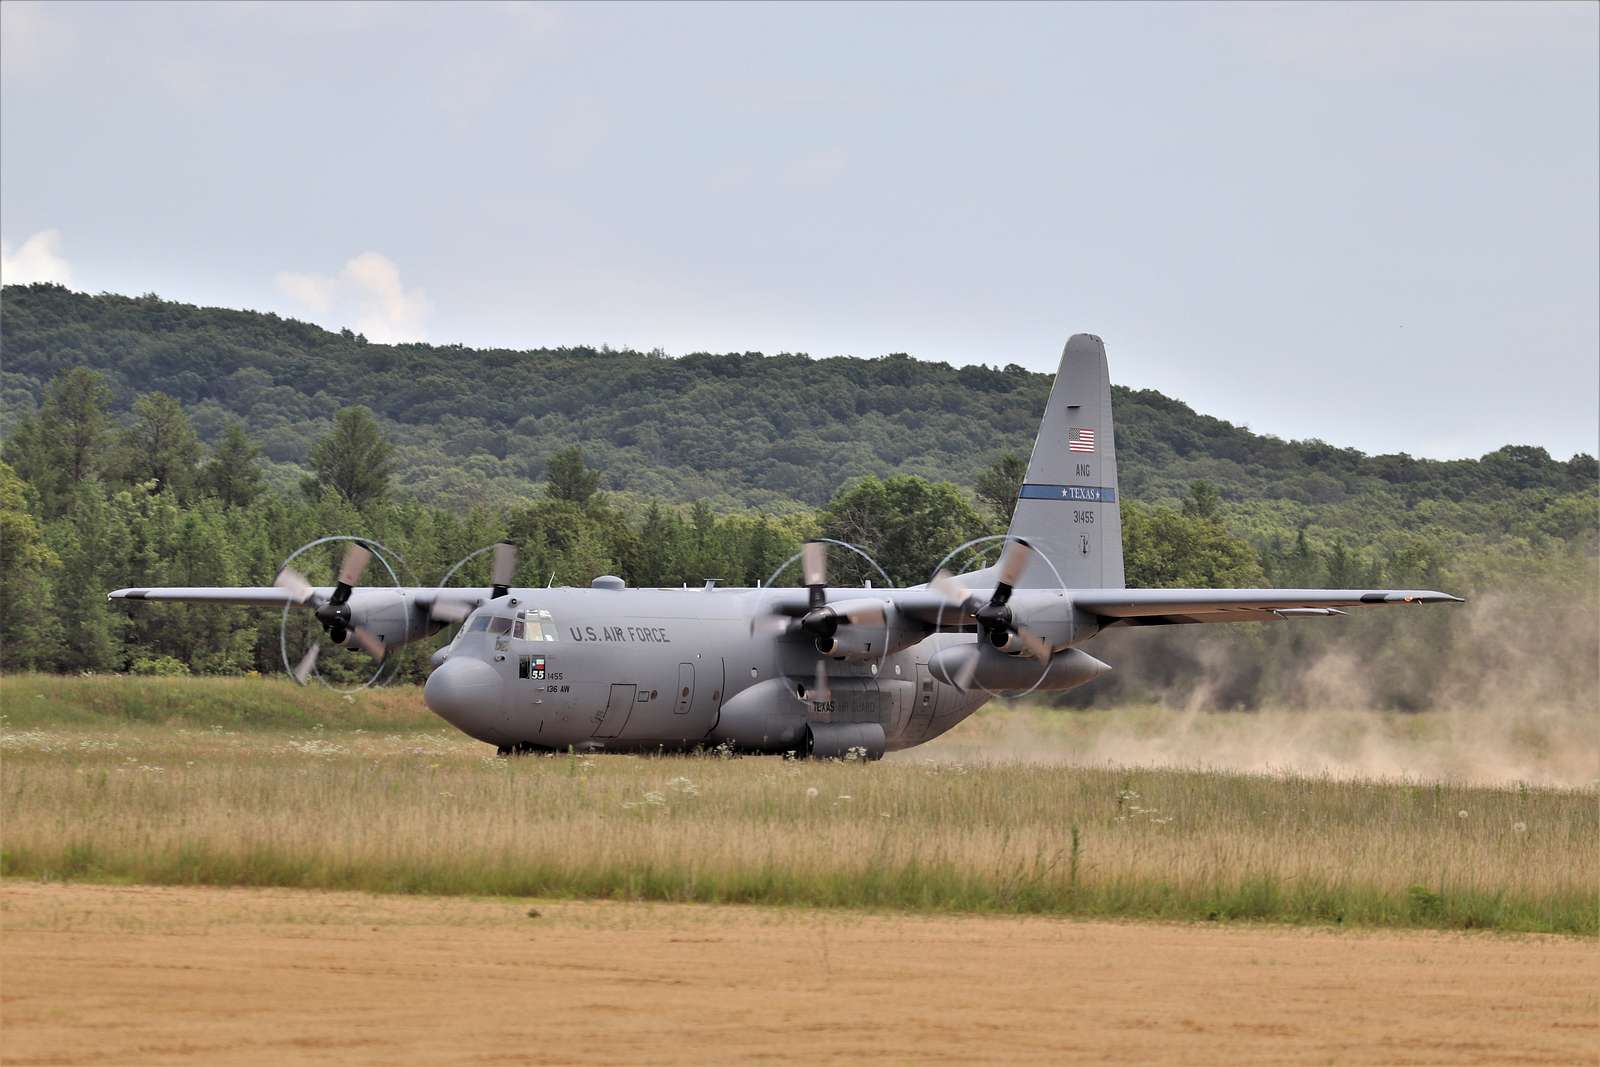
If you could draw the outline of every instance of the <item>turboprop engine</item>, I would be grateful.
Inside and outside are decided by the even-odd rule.
[[[1081,685],[1110,670],[1110,665],[1079,649],[1070,648],[1054,653],[1043,666],[1030,656],[1009,655],[986,641],[945,648],[929,659],[928,668],[932,677],[965,691],[980,689],[992,692],[1012,692],[1028,690],[1061,691]]]
[[[835,613],[832,629],[821,627],[815,641],[816,650],[824,656],[859,662],[874,661],[914,645],[926,636],[926,630],[913,626],[906,626],[891,602],[859,599],[838,602],[822,610]],[[841,621],[858,619],[869,621]]]

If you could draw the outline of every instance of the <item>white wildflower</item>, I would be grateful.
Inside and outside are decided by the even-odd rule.
[[[819,790],[815,787],[808,787],[806,791],[806,795],[808,799],[815,799],[819,794]]]

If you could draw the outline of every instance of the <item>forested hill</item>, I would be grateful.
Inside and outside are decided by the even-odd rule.
[[[108,606],[106,590],[129,585],[264,585],[305,542],[326,534],[360,535],[385,546],[413,582],[436,581],[468,554],[503,537],[520,546],[516,583],[582,585],[613,573],[634,586],[792,581],[801,540],[819,535],[859,544],[897,585],[924,582],[958,545],[1005,530],[1050,380],[1019,368],[951,367],[898,356],[859,360],[741,354],[684,356],[603,350],[484,351],[423,345],[385,346],[268,315],[34,286],[0,293],[0,667],[13,670],[235,673],[281,670],[280,617],[218,605]],[[1600,472],[1592,456],[1557,462],[1536,447],[1507,447],[1476,461],[1432,462],[1259,437],[1151,391],[1116,390],[1126,582],[1135,587],[1431,587],[1471,596],[1476,612],[1373,613],[1346,626],[1182,627],[1137,641],[1139,662],[1090,688],[1094,700],[1169,694],[1187,706],[1198,673],[1220,707],[1309,702],[1329,664],[1362,664],[1378,707],[1428,707],[1461,678],[1515,677],[1518,697],[1593,691],[1600,559]],[[360,652],[320,659],[324,674],[359,682],[372,668]],[[413,644],[391,660],[402,678],[422,678],[431,646]],[[316,580],[331,581],[337,553],[297,557]],[[848,585],[871,576],[844,557],[831,572]],[[296,616],[289,639],[299,655],[314,624]],[[457,579],[483,585],[488,557],[478,556]],[[1528,670],[1535,660],[1563,665],[1555,672]]]
[[[397,488],[432,503],[497,505],[529,496],[556,450],[577,443],[611,488],[664,499],[758,506],[768,510],[819,505],[856,475],[910,473],[967,487],[1005,450],[1027,456],[1051,378],[1016,367],[954,367],[897,354],[873,359],[739,353],[684,356],[605,349],[474,350],[457,345],[382,345],[272,314],[197,307],[151,297],[87,296],[55,285],[10,286],[3,291],[0,408],[5,430],[39,406],[51,379],[73,366],[99,370],[112,391],[112,413],[124,418],[137,395],[157,389],[181,400],[202,440],[214,443],[231,420],[242,419],[280,486],[295,485],[312,447],[345,404],[365,404],[379,415],[398,451]],[[1291,528],[1315,516],[1342,528],[1363,525],[1340,509],[1381,498],[1387,511],[1412,509],[1422,503],[1489,504],[1512,493],[1590,490],[1596,481],[1594,458],[1553,459],[1538,447],[1508,446],[1477,460],[1438,462],[1397,455],[1373,456],[1315,441],[1285,442],[1203,415],[1155,391],[1113,388],[1124,495],[1146,501],[1181,498],[1195,481],[1217,485],[1225,508],[1250,512],[1265,506]]]

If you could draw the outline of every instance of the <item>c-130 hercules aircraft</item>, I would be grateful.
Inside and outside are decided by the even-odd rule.
[[[803,546],[804,588],[631,589],[612,575],[595,578],[590,588],[513,588],[511,546],[497,546],[493,587],[356,587],[371,556],[366,544],[352,537],[337,586],[315,588],[286,565],[272,588],[121,588],[112,600],[203,602],[311,609],[334,643],[382,657],[388,648],[433,635],[452,622],[465,621],[452,642],[435,653],[423,696],[428,707],[467,734],[508,753],[544,750],[683,751],[724,746],[743,752],[873,757],[931,741],[998,694],[1071,689],[1111,669],[1079,646],[1112,627],[1295,619],[1342,615],[1348,607],[1460,601],[1437,591],[1337,589],[1125,589],[1109,374],[1102,339],[1078,333],[1065,346],[1011,524],[996,564],[956,576],[941,570],[928,584],[908,589],[828,586],[824,543]],[[292,673],[302,682],[316,667],[315,643]]]

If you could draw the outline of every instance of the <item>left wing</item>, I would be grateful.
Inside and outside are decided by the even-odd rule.
[[[195,602],[280,607],[299,602],[284,590],[274,586],[262,587],[159,587],[118,589],[108,594],[108,600],[132,600],[166,602]]]
[[[108,594],[108,600],[134,600],[158,602],[195,602],[279,607],[301,602],[281,588],[270,587],[154,587],[117,589]],[[433,587],[396,587],[374,586],[355,591],[356,597],[397,593],[410,602],[426,607],[439,603],[479,605],[493,596],[491,588]],[[334,587],[316,587],[314,591],[324,597],[331,595]]]

